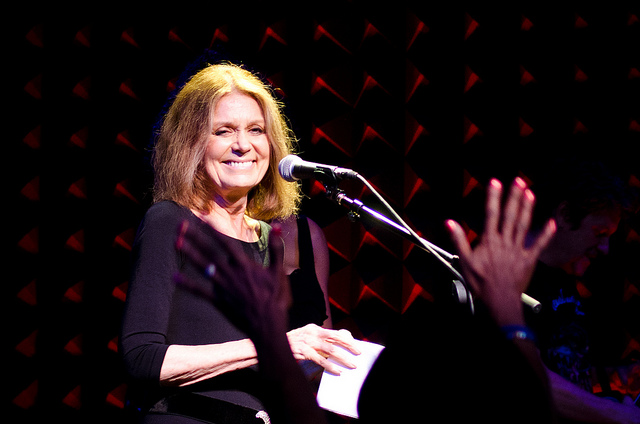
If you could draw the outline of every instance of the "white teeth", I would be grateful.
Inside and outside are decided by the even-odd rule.
[[[234,168],[248,168],[252,166],[253,165],[253,161],[241,162],[234,162],[230,161],[228,162],[224,162],[228,165]]]

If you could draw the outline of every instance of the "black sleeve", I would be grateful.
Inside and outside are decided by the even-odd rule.
[[[132,270],[123,318],[120,340],[120,349],[126,370],[135,380],[158,382],[161,368],[168,346],[167,335],[171,301],[174,290],[173,276],[179,271],[182,261],[175,247],[178,225],[186,216],[187,210],[171,202],[161,202],[151,207],[146,214],[138,230],[132,253]]]

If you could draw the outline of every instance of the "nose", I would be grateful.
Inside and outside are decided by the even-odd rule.
[[[600,241],[597,247],[598,251],[604,255],[608,255],[609,251],[609,243],[610,239],[609,237],[605,237],[600,240]]]
[[[248,139],[247,134],[241,130],[237,130],[235,133],[235,140],[231,147],[233,151],[239,154],[245,154],[251,150],[251,144]]]

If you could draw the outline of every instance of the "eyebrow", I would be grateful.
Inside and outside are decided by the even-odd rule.
[[[235,125],[236,124],[230,121],[217,121],[214,119],[212,123],[214,127],[215,126],[227,126],[234,127]],[[255,125],[266,125],[266,120],[262,119],[251,121],[250,121],[248,125],[248,126]]]

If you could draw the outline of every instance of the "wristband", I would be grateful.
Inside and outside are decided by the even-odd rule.
[[[508,340],[527,340],[535,342],[536,338],[532,330],[526,326],[514,325],[512,326],[505,326],[501,327],[501,329],[505,335]]]

